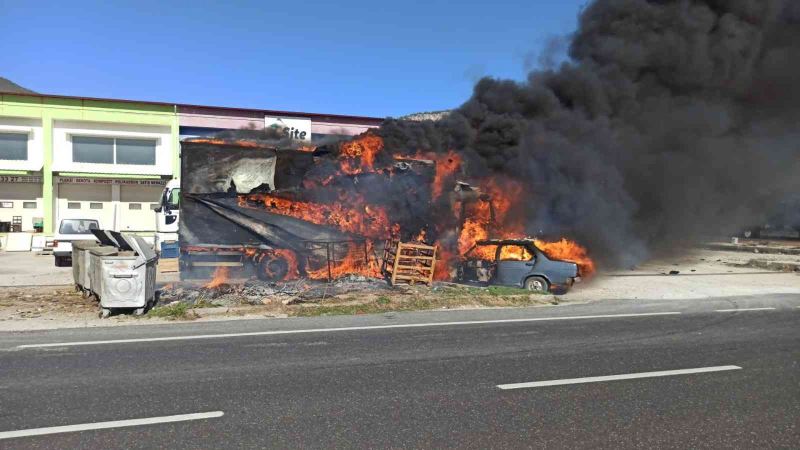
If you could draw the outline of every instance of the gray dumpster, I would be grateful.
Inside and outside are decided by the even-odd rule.
[[[157,257],[154,251],[141,237],[110,232],[119,246],[117,253],[109,255],[98,249],[89,250],[91,257],[91,286],[93,292],[100,302],[102,317],[107,317],[113,310],[122,309],[133,310],[134,314],[140,315],[155,302],[155,285]]]

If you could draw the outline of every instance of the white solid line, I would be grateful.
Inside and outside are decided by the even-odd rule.
[[[485,320],[477,321],[461,321],[405,324],[347,327],[271,331],[202,335],[173,336],[169,337],[124,339],[97,341],[88,341],[18,345],[17,349],[34,348],[94,345],[107,344],[134,343],[185,340],[208,339],[256,336],[281,335],[311,333],[350,331],[388,329],[435,327],[465,325],[493,324],[500,323],[514,323],[544,321],[575,320],[613,318],[629,318],[672,315],[680,315],[680,312],[657,312],[653,313],[624,314],[533,318]]]
[[[751,311],[773,310],[777,308],[773,307],[762,307],[758,308],[745,308],[727,309],[715,310],[715,312],[730,312]]]
[[[519,383],[505,384],[496,386],[503,390],[552,386],[589,383],[633,379],[670,376],[734,370],[742,369],[741,367],[733,365],[721,366],[700,368],[650,372],[616,375],[566,379]]]
[[[136,426],[187,421],[197,420],[220,417],[225,414],[221,411],[208,412],[156,417],[136,419],[79,424],[72,425],[27,429],[23,430],[0,432],[0,440],[5,439],[72,432]]]

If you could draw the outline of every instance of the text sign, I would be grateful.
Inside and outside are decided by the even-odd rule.
[[[303,118],[273,117],[265,116],[265,128],[273,128],[278,130],[284,136],[290,139],[298,141],[311,141],[311,120]]]
[[[0,182],[5,183],[42,183],[42,176],[0,176]]]
[[[93,184],[116,185],[139,185],[162,186],[166,186],[166,180],[146,180],[124,179],[105,179],[93,178],[71,177],[59,177],[57,181],[60,183],[81,184]]]

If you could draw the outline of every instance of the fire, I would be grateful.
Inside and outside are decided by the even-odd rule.
[[[493,179],[485,180],[485,196],[471,204],[466,212],[468,217],[463,221],[458,241],[458,251],[462,256],[472,248],[477,241],[492,237],[497,238],[509,238],[524,235],[524,227],[522,223],[511,219],[509,213],[513,206],[519,208],[523,190],[519,183],[509,180],[500,182]],[[485,246],[474,250],[476,256],[484,259],[493,260],[495,256],[494,251],[491,247]]]
[[[334,279],[351,274],[358,274],[373,277],[380,277],[380,266],[377,260],[372,256],[372,244],[368,242],[366,247],[357,243],[351,243],[347,245],[347,252],[343,257],[333,258],[330,267],[330,279]],[[329,279],[328,266],[325,264],[319,269],[307,271],[308,277],[312,279]]]
[[[355,194],[350,195],[333,204],[326,204],[309,202],[295,201],[269,194],[252,194],[240,200],[240,204],[244,206],[249,199],[261,202],[272,212],[308,221],[316,224],[331,226],[343,231],[377,239],[385,237],[390,225],[388,215],[383,208],[366,204],[362,197]]]
[[[204,285],[205,288],[211,289],[216,288],[228,282],[229,271],[228,267],[216,267],[213,278],[209,282]]]
[[[357,138],[341,144],[339,149],[340,167],[343,173],[353,175],[361,173],[374,172],[375,157],[384,149],[384,143],[381,137],[369,132]]]
[[[436,167],[430,183],[430,205],[438,207],[433,223],[427,223],[414,230],[402,229],[393,217],[395,213],[380,204],[372,204],[359,192],[358,181],[363,178],[354,175],[382,173],[388,182],[397,176],[391,167],[376,167],[385,149],[383,138],[371,131],[352,140],[339,144],[335,162],[339,167],[318,172],[319,176],[303,178],[301,185],[306,189],[325,189],[323,198],[336,198],[335,202],[316,202],[305,199],[296,200],[286,193],[255,193],[238,197],[241,207],[260,208],[366,238],[366,242],[337,243],[335,254],[328,260],[319,256],[328,253],[324,250],[300,255],[288,249],[269,250],[241,249],[255,263],[266,257],[283,259],[288,265],[287,280],[304,276],[314,279],[328,279],[353,274],[377,277],[381,276],[375,249],[375,242],[383,242],[388,236],[437,245],[438,257],[434,277],[439,280],[452,279],[457,263],[466,258],[480,258],[493,261],[498,257],[502,260],[529,260],[534,256],[523,246],[505,246],[498,256],[496,246],[474,246],[478,241],[492,238],[505,239],[526,236],[525,215],[527,203],[535,201],[535,197],[527,197],[523,182],[507,178],[490,177],[476,180],[475,186],[459,182],[456,196],[456,177],[462,170],[462,156],[454,151],[439,153],[418,151],[415,155],[388,155],[388,159],[432,161]],[[595,272],[595,267],[585,248],[565,238],[555,242],[533,241],[550,258],[572,261],[580,266],[581,275],[585,277]],[[228,269],[221,267],[206,287],[215,287],[227,281]],[[236,145],[259,147],[256,142],[240,141]],[[208,139],[209,144],[228,144],[232,142]],[[315,147],[307,146],[300,151],[314,151]],[[371,183],[382,178],[370,176]],[[448,191],[455,194],[443,198]]]
[[[595,265],[592,259],[588,255],[587,249],[572,241],[563,238],[555,242],[545,242],[538,239],[534,240],[536,246],[542,250],[549,258],[571,261],[579,265],[581,277],[590,277],[595,271]]]
[[[395,156],[395,159],[410,159],[429,160],[435,162],[435,176],[431,187],[432,191],[432,200],[437,200],[445,190],[445,183],[452,180],[454,175],[460,170],[462,162],[461,156],[451,149],[445,154],[440,154],[429,152],[418,152],[412,156]]]
[[[276,257],[281,258],[287,262],[288,268],[287,274],[284,280],[289,280],[298,279],[299,277],[298,261],[297,256],[293,251],[286,249],[276,249],[272,252]]]
[[[248,140],[228,140],[213,138],[193,138],[192,142],[202,143],[214,145],[230,145],[244,147],[250,147],[254,148],[259,147],[265,147],[257,142]]]

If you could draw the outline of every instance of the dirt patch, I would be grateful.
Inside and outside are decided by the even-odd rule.
[[[84,297],[72,287],[5,287],[0,289],[0,328],[6,322],[38,318],[44,320],[54,320],[66,317],[76,319],[85,319],[87,315],[96,315],[98,310],[97,303],[93,299]]]

